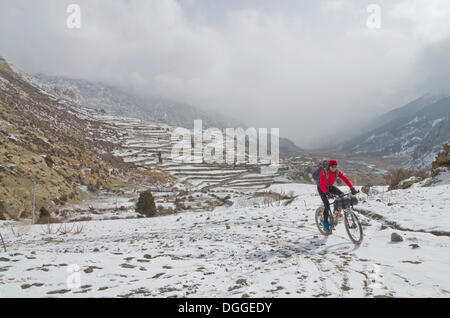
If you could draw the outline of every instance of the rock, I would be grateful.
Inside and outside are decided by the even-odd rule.
[[[44,158],[45,163],[46,163],[49,168],[52,168],[55,163],[53,159],[48,155],[47,154]]]
[[[410,246],[414,249],[419,248],[419,245],[417,244],[412,244],[408,245]]]
[[[361,192],[366,193],[364,194],[369,195],[370,189],[372,186],[373,185],[370,184],[366,185],[361,188]]]
[[[230,292],[234,290],[242,288],[242,286],[240,285],[235,285],[235,286],[228,288],[228,292]]]
[[[83,271],[86,273],[92,273],[94,269],[103,269],[95,266],[89,266],[88,268]]]
[[[151,278],[153,279],[157,279],[165,274],[166,273],[158,273],[160,274],[156,274],[156,275]]]
[[[39,211],[40,214],[39,215],[40,218],[49,217],[51,216],[49,211],[44,207],[41,207],[41,209]]]
[[[396,233],[392,233],[391,237],[391,241],[394,242],[399,242],[403,241],[402,235],[401,237],[400,235]]]
[[[64,289],[60,289],[62,290],[58,290],[47,292],[47,294],[64,294],[69,292],[72,290]]]

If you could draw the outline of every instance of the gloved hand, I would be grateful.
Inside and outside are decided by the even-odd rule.
[[[333,199],[334,197],[334,195],[329,192],[327,192],[326,195],[328,199]]]
[[[352,194],[353,195],[355,195],[360,192],[358,190],[357,191],[354,187],[350,189]]]

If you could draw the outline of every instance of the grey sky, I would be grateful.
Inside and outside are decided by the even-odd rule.
[[[363,119],[399,106],[428,91],[450,92],[450,71],[450,2],[437,0],[355,1],[241,0],[119,0],[0,0],[0,55],[28,73],[39,72],[101,81],[126,87],[139,93],[164,96],[206,109],[213,109],[227,114],[255,127],[280,127],[280,135],[289,137],[301,147],[319,146],[330,140],[330,136],[344,135],[356,130]],[[66,28],[66,7],[72,3],[80,4],[82,11],[82,29],[74,30]],[[381,29],[368,29],[366,22],[370,14],[366,10],[370,3],[377,3],[381,9]]]

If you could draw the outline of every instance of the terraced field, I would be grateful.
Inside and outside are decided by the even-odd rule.
[[[169,178],[169,182],[152,184],[142,183],[130,187],[131,182],[124,189],[124,198],[132,199],[137,197],[137,193],[145,189],[150,189],[154,194],[157,205],[169,209],[181,211],[211,210],[218,206],[227,205],[232,205],[234,198],[245,196],[252,196],[256,192],[278,183],[280,184],[290,182],[277,171],[271,171],[266,163],[251,164],[195,163],[185,160],[177,154],[172,154],[173,145],[179,141],[170,139],[175,127],[164,124],[146,122],[136,119],[105,115],[88,109],[83,109],[84,115],[102,121],[103,125],[109,128],[108,133],[104,135],[105,140],[111,141],[120,146],[119,150],[115,150],[113,155],[120,157],[126,162],[134,163],[138,169],[156,175],[164,175]],[[107,200],[108,194],[104,193],[103,201]],[[114,200],[111,200],[110,207],[114,208]],[[192,156],[201,155],[192,151]],[[126,210],[133,208],[125,205]],[[208,144],[204,140],[203,147]],[[95,198],[91,205],[95,205]],[[280,165],[281,170],[284,165]],[[100,195],[96,200],[100,200]]]

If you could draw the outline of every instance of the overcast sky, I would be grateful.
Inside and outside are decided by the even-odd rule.
[[[142,94],[164,96],[202,108],[223,112],[253,127],[280,128],[280,134],[290,138],[302,147],[316,147],[356,129],[362,120],[404,104],[428,91],[442,93],[450,92],[450,1],[432,0],[353,0],[302,1],[298,0],[23,0],[0,0],[0,55],[26,72],[58,75],[102,81],[126,87]],[[81,29],[67,29],[67,6],[75,2],[81,6]],[[367,22],[373,12],[367,12],[368,4],[377,4],[381,10],[380,29],[368,28]]]

